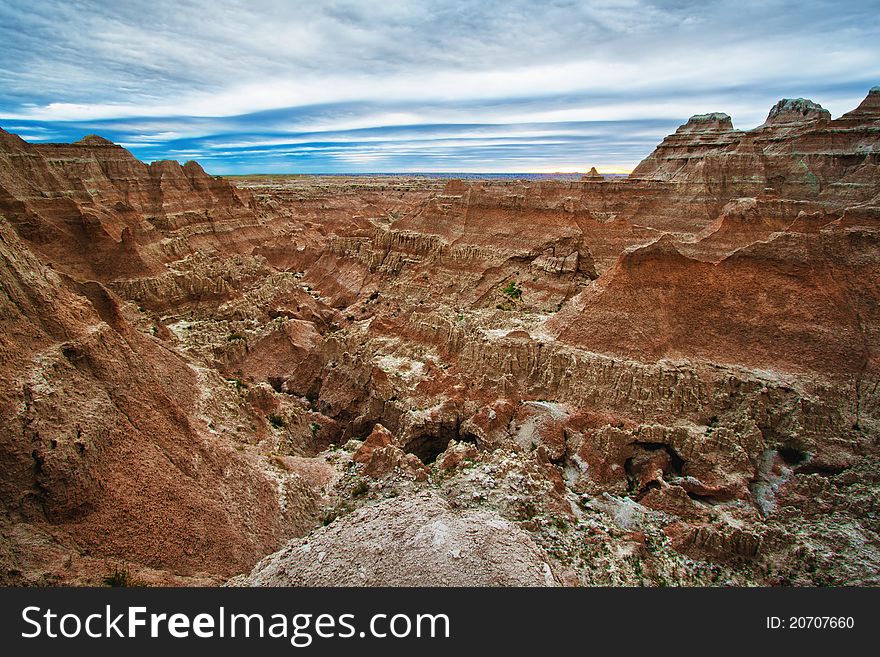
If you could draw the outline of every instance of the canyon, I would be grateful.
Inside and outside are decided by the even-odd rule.
[[[30,143],[0,129],[0,463],[0,583],[11,585],[481,585],[488,586],[693,585],[877,585],[880,577],[880,88],[872,88],[860,106],[838,118],[808,99],[784,99],[752,130],[736,130],[726,113],[694,115],[623,179],[590,172],[579,180],[455,179],[415,175],[214,177],[195,162],[140,162],[127,150],[93,134],[71,144]]]

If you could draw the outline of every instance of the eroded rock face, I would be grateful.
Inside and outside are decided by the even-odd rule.
[[[217,375],[203,372],[131,325],[120,299],[97,282],[79,284],[42,265],[4,220],[0,226],[0,277],[4,292],[0,307],[3,327],[0,348],[5,385],[0,393],[0,421],[3,427],[2,457],[4,473],[0,495],[5,516],[4,531],[17,536],[4,549],[4,580],[13,583],[48,583],[69,578],[82,583],[98,583],[106,573],[106,559],[123,559],[150,569],[141,576],[147,581],[170,582],[175,577],[214,579],[236,572],[285,538],[312,527],[317,513],[315,494],[296,477],[271,478],[235,449],[236,441],[211,427],[231,410],[246,419],[251,414],[246,407],[218,410],[219,400],[205,403],[212,386],[224,385]]]
[[[877,372],[876,350],[864,342],[864,323],[874,326],[879,318],[875,302],[880,265],[874,231],[837,231],[834,225],[816,234],[786,232],[773,235],[766,241],[744,247],[716,264],[684,257],[669,236],[625,254],[600,282],[585,291],[549,323],[551,330],[561,328],[559,339],[611,354],[619,354],[642,360],[690,358],[762,369],[804,373],[815,372],[831,377],[853,378],[857,372]],[[856,281],[864,281],[869,290],[857,288]],[[840,268],[840,262],[859,263]],[[614,309],[608,312],[603,308],[607,302]]]
[[[557,582],[546,556],[525,531],[491,513],[476,510],[456,511],[436,495],[424,494],[395,498],[365,507],[313,533],[307,538],[294,541],[260,562],[249,575],[236,579],[233,584],[248,586],[555,586]]]
[[[724,202],[735,197],[774,196],[834,205],[842,201],[854,204],[876,198],[878,185],[875,129],[878,116],[876,93],[872,91],[857,109],[832,121],[828,110],[807,99],[782,99],[772,108],[765,123],[750,131],[735,130],[726,114],[712,114],[693,117],[687,124],[665,139],[661,145],[632,172],[631,178],[668,181],[680,185],[680,193],[707,202]]]
[[[265,236],[251,207],[250,195],[206,174],[198,163],[157,162],[146,166],[126,150],[94,135],[73,144],[29,144],[4,131],[0,140],[0,211],[33,246],[51,262],[80,277],[131,277],[158,272],[162,264],[203,248],[219,248],[228,253],[251,249],[260,235]]]
[[[261,563],[246,583],[454,584],[876,584],[879,565],[880,307],[880,93],[873,89],[859,107],[837,119],[806,99],[780,100],[762,126],[742,132],[721,112],[695,116],[668,138],[625,181],[594,172],[574,181],[448,180],[396,177],[259,177],[231,183],[210,177],[196,163],[140,163],[124,150],[94,135],[70,145],[33,145],[0,131],[0,323],[0,363],[7,386],[0,395],[4,480],[0,485],[3,581],[13,583],[100,583],[110,563],[128,563],[136,578],[151,583],[210,583],[244,571],[294,537],[301,537]],[[445,543],[419,542],[428,518],[450,529]]]

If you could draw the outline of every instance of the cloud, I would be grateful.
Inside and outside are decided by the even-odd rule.
[[[339,170],[371,164],[387,167],[473,166],[538,167],[584,163],[626,168],[635,165],[669,129],[696,112],[725,111],[744,129],[762,122],[770,105],[782,96],[810,96],[837,114],[852,108],[880,78],[879,17],[864,2],[802,3],[795,12],[784,2],[650,2],[646,0],[476,2],[460,0],[333,1],[292,3],[281,0],[154,1],[132,2],[6,0],[0,7],[0,125],[14,125],[34,138],[55,139],[95,131],[126,144],[140,157],[157,158],[195,155],[219,172],[282,166]],[[484,136],[494,130],[491,145],[463,142],[473,131]],[[341,151],[303,150],[323,138]],[[420,146],[411,142],[421,128]]]

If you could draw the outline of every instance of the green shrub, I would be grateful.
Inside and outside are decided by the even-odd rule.
[[[511,281],[500,291],[505,295],[512,300],[517,300],[521,299],[523,291],[518,285],[516,281]]]

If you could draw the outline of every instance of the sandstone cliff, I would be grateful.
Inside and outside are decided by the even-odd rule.
[[[92,134],[73,144],[30,144],[0,129],[0,211],[49,262],[73,274],[91,278],[133,277],[158,271],[162,263],[198,249],[214,248],[229,252],[239,251],[261,232],[248,194],[206,174],[198,163],[165,161],[145,165],[124,149]]]
[[[722,204],[734,197],[780,196],[787,199],[810,200],[829,205],[855,204],[876,199],[878,183],[877,122],[880,117],[880,90],[874,87],[858,108],[834,120],[820,105],[805,99],[783,99],[772,108],[765,123],[752,130],[742,131],[734,129],[729,116],[720,113],[695,116],[670,136],[631,173],[633,179],[666,181],[683,187],[683,193],[702,196],[707,200]]]

